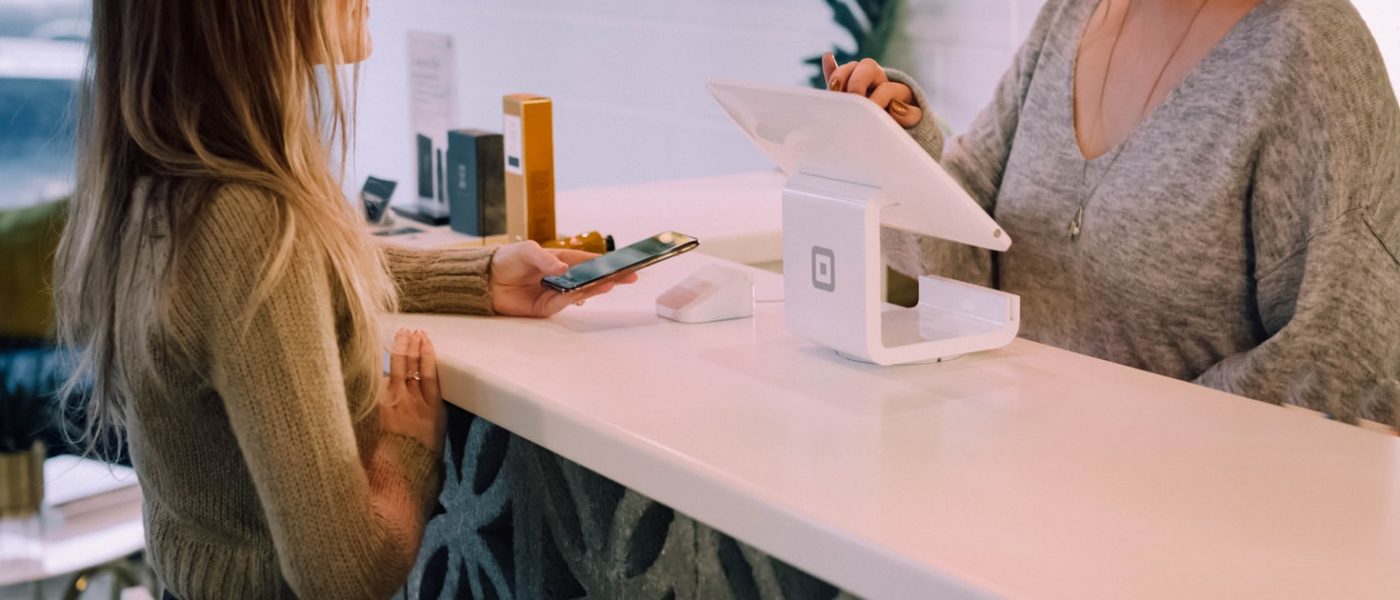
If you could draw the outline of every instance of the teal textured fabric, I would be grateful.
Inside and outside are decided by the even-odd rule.
[[[777,560],[465,411],[449,406],[448,446],[445,453],[446,477],[437,509],[427,525],[422,550],[401,597],[412,600],[483,599],[562,599],[589,598],[826,600],[852,597],[833,586]]]

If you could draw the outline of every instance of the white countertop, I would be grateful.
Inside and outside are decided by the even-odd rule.
[[[556,201],[557,232],[561,236],[597,231],[613,236],[619,247],[647,238],[664,231],[676,230],[702,240],[701,253],[745,264],[759,265],[781,261],[781,198],[786,179],[780,172],[774,171],[612,187],[586,188],[559,192]],[[465,240],[481,240],[457,234],[446,227],[430,227],[399,217],[394,227],[411,226],[426,230],[423,234],[385,239],[394,244],[423,248],[459,245]]]
[[[546,321],[405,315],[400,323],[428,331],[440,352],[447,399],[538,444],[864,597],[1163,598],[1395,598],[1400,588],[1400,440],[1028,342],[944,364],[883,368],[852,363],[785,332],[782,303],[759,303],[754,319],[685,326],[654,317],[653,298],[711,258],[690,254],[645,271],[641,282]],[[760,298],[780,298],[780,276],[756,271]]]

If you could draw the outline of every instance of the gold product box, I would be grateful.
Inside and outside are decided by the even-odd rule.
[[[530,94],[506,95],[503,100],[506,204],[506,231],[511,241],[534,240],[541,243],[556,239],[552,102],[549,98]]]

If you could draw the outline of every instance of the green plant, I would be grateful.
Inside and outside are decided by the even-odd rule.
[[[893,32],[900,0],[824,0],[833,11],[835,22],[851,34],[855,42],[855,49],[848,50],[836,45],[832,51],[839,65],[866,57],[883,62]],[[805,64],[814,65],[817,71],[810,80],[813,86],[824,89],[827,84],[822,68],[822,54],[805,60]],[[864,19],[858,18],[853,8],[859,9]]]
[[[38,390],[28,390],[21,386],[11,386],[6,371],[0,368],[0,453],[28,452],[35,442],[50,424],[50,404],[48,395]]]

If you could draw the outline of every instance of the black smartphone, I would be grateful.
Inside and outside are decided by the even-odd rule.
[[[563,275],[546,277],[541,281],[546,288],[565,294],[580,292],[621,274],[633,272],[689,251],[699,246],[699,242],[696,238],[675,232],[664,232],[654,236],[574,266]]]

